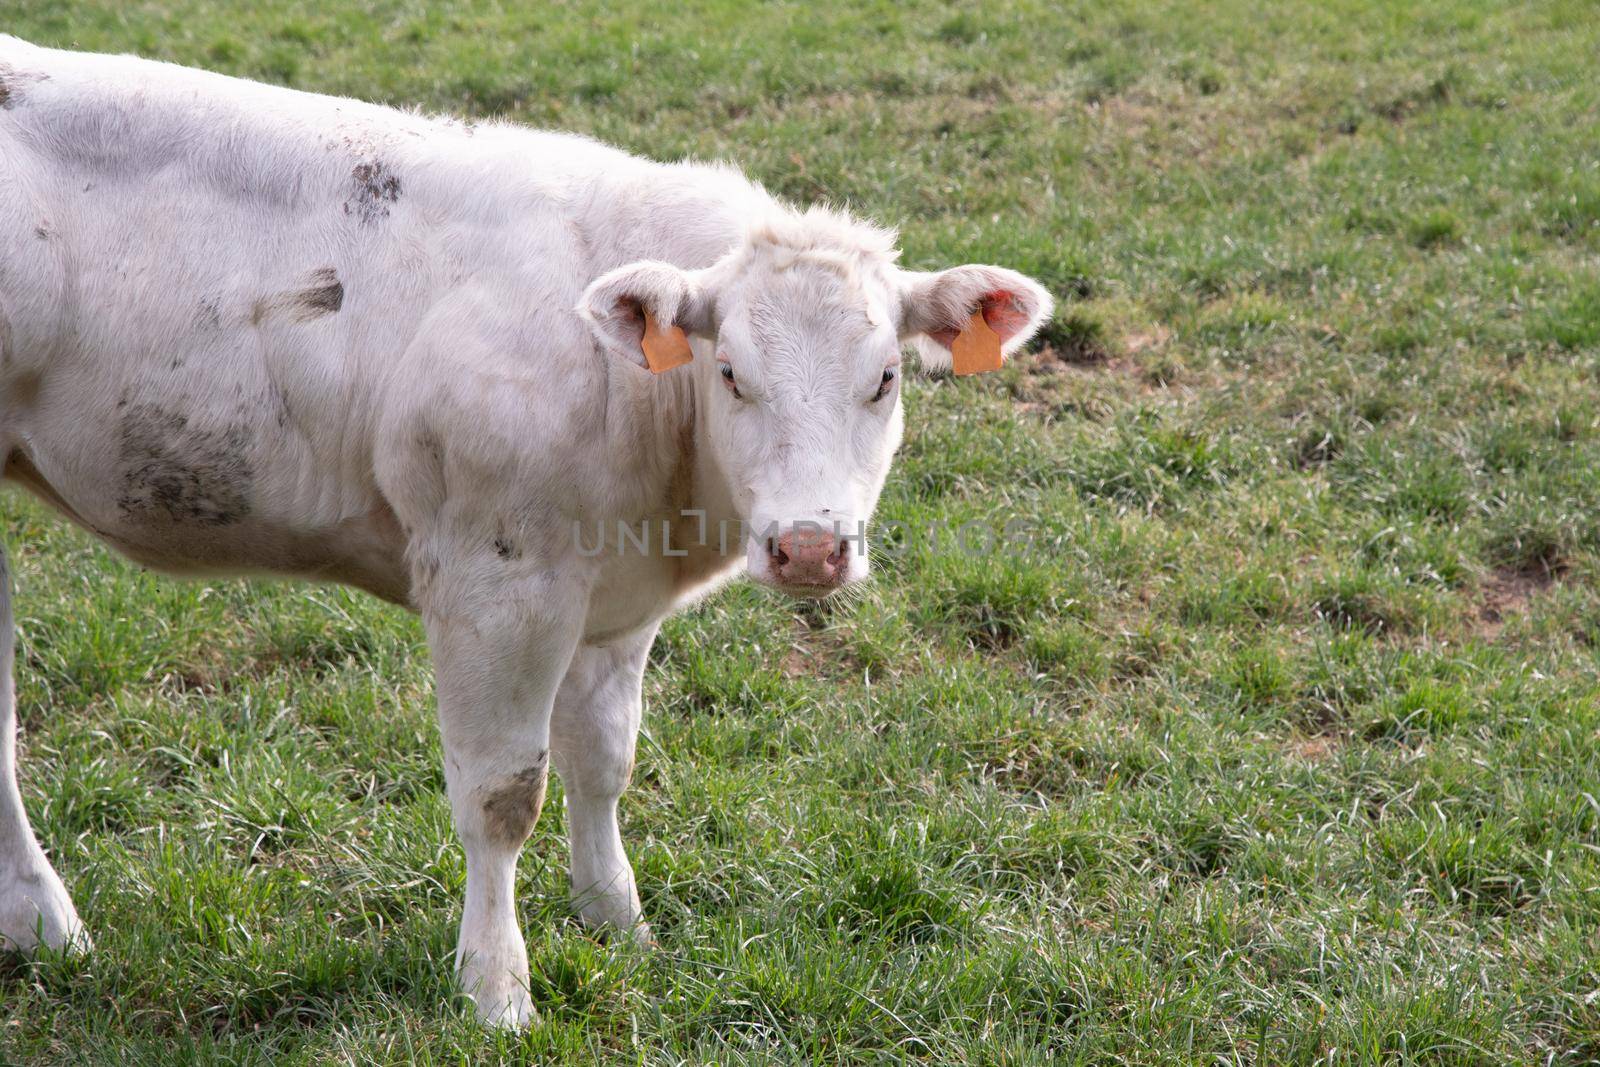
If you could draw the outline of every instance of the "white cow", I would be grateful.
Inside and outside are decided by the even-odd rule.
[[[142,60],[48,50],[0,35],[0,453],[6,475],[133,560],[170,573],[268,572],[347,583],[420,611],[433,654],[449,796],[468,864],[457,973],[485,1020],[523,1026],[533,1017],[513,889],[516,858],[541,808],[549,756],[563,780],[570,818],[572,891],[583,919],[649,938],[616,815],[632,770],[645,657],[662,618],[745,566],[757,581],[811,597],[865,577],[869,559],[857,526],[871,514],[901,433],[899,352],[913,341],[932,359],[1023,344],[1050,310],[1047,292],[1016,272],[982,265],[921,274],[896,267],[893,234],[829,210],[792,210],[729,167],[647,162],[578,136],[440,119]],[[75,907],[28,827],[13,772],[12,616],[8,581],[0,585],[0,934],[14,948],[87,944]],[[613,528],[618,521],[655,537],[645,552]],[[755,536],[702,536],[738,520]],[[687,367],[650,372],[691,354]]]

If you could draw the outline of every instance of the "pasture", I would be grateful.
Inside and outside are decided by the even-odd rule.
[[[570,916],[559,784],[523,857],[520,895],[541,1025],[521,1036],[484,1031],[450,987],[464,863],[450,828],[422,630],[410,615],[348,590],[259,582],[170,582],[118,560],[15,491],[0,499],[18,589],[20,773],[32,821],[97,943],[93,953],[0,968],[0,1061],[11,1063],[264,1063],[1582,1064],[1600,1060],[1600,86],[1600,20],[1585,2],[1034,3],[500,3],[7,0],[0,28],[44,45],[138,53],[318,91],[582,131],[654,157],[730,158],[782,196],[836,201],[901,229],[907,266],[1002,263],[1041,279],[1061,304],[1041,343],[996,376],[907,382],[907,439],[878,515],[914,528],[1022,520],[1034,537],[1023,553],[966,553],[918,536],[882,559],[867,594],[807,609],[739,584],[669,622],[656,646],[624,833],[660,943],[654,953],[593,937]]]

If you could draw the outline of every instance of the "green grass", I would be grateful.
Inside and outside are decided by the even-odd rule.
[[[1577,1064],[1600,1060],[1600,265],[1600,176],[1594,154],[1600,22],[1587,2],[988,3],[428,5],[11,0],[3,28],[44,43],[138,52],[309,88],[584,130],[653,156],[730,157],[785,196],[839,200],[900,227],[911,266],[991,261],[1033,272],[1062,302],[1042,348],[990,379],[915,383],[907,394],[909,436],[880,515],[910,523],[1028,516],[1037,538],[1030,556],[986,561],[914,550],[887,561],[862,602],[806,611],[742,586],[667,624],[647,684],[646,731],[624,827],[661,945],[653,955],[592,939],[568,916],[560,803],[550,804],[523,861],[522,905],[542,1026],[521,1037],[483,1033],[451,991],[450,960],[464,871],[442,791],[425,650],[415,621],[352,592],[259,584],[176,584],[139,573],[13,495],[0,512],[21,588],[23,780],[32,817],[98,942],[89,958],[11,965],[0,977],[0,1059],[20,1063],[711,1062]]]

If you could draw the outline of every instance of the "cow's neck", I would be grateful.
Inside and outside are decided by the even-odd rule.
[[[688,425],[692,426],[693,472],[692,484],[688,488],[688,497],[692,502],[691,506],[706,513],[708,522],[726,521],[731,523],[737,519],[733,487],[711,444],[711,430],[708,423],[709,413],[703,405],[696,405]]]
[[[666,489],[673,551],[685,554],[672,556],[676,573],[675,585],[684,592],[716,579],[744,562],[743,531],[734,505],[732,487],[711,446],[706,410],[698,404],[692,382],[683,382],[690,387],[672,391],[671,416],[667,421],[673,460]]]

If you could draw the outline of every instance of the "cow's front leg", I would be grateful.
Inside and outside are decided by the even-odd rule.
[[[618,802],[631,777],[641,712],[641,683],[647,654],[655,634],[654,629],[613,645],[579,648],[558,692],[551,726],[555,766],[562,779],[567,809],[571,849],[571,881],[575,904],[581,917],[591,925],[619,929],[642,941],[650,941],[650,929],[643,919],[634,874],[623,848],[618,822]]]
[[[42,944],[52,948],[85,949],[90,943],[66,889],[37,842],[29,824],[15,776],[16,719],[13,677],[14,635],[10,580],[4,547],[0,545],[0,948],[30,952]]]
[[[486,1022],[518,1028],[533,1022],[526,950],[517,916],[515,889],[516,860],[536,821],[545,794],[552,702],[576,646],[586,594],[580,582],[553,569],[515,577],[501,573],[491,582],[475,567],[464,565],[458,568],[443,567],[431,578],[424,616],[435,664],[448,793],[467,861],[466,894],[456,961],[460,984]]]

